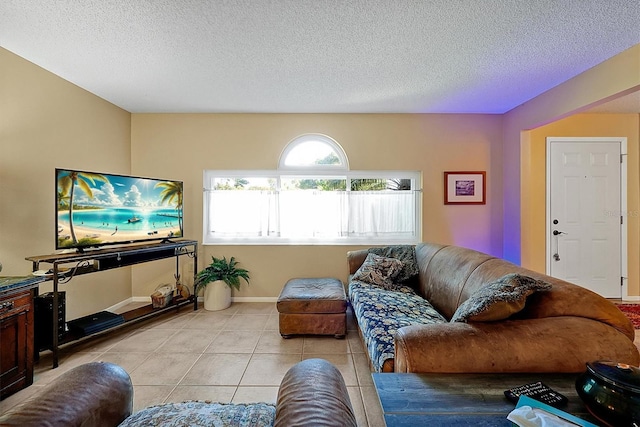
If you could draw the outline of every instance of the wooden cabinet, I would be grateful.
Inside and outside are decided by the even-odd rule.
[[[33,335],[34,327],[33,296],[34,290],[28,289],[5,294],[0,297],[0,399],[26,387],[33,383]]]

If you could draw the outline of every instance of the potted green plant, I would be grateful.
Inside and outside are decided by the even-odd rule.
[[[231,289],[240,290],[241,278],[249,285],[249,272],[245,269],[237,267],[237,262],[233,256],[228,261],[226,257],[218,258],[212,256],[212,262],[205,268],[197,273],[195,283],[195,295],[204,286],[204,309],[214,311],[221,310],[229,307],[231,303]]]

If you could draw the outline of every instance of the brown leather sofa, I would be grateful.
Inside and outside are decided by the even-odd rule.
[[[477,290],[509,273],[517,273],[550,283],[552,289],[529,296],[523,310],[504,320],[488,322],[448,322],[424,325],[418,324],[399,328],[395,334],[394,358],[384,364],[382,371],[409,372],[476,373],[509,372],[584,372],[587,361],[608,360],[639,366],[640,355],[633,342],[635,334],[632,323],[612,302],[580,286],[520,267],[505,260],[469,249],[432,243],[417,244],[415,251],[419,273],[414,284],[416,292],[431,303],[448,321],[460,305]],[[369,250],[349,251],[347,255],[350,274],[354,274],[366,259]]]
[[[48,426],[65,427],[69,426],[96,427],[117,426],[132,414],[133,402],[133,387],[129,376],[125,370],[114,364],[103,362],[92,362],[75,368],[65,373],[31,398],[4,414],[0,418],[0,426]],[[279,389],[274,425],[279,427],[306,426],[310,425],[332,427],[356,426],[356,422],[344,380],[338,369],[324,359],[307,359],[293,366],[285,375]]]

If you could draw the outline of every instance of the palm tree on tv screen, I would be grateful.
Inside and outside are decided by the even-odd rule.
[[[155,188],[161,188],[164,190],[160,193],[161,199],[161,203],[166,203],[170,205],[175,203],[175,208],[178,212],[178,217],[179,225],[181,232],[183,227],[182,220],[183,190],[181,182],[165,181],[167,182],[160,182],[155,185]]]
[[[74,196],[75,188],[76,186],[86,194],[91,199],[93,199],[93,193],[89,183],[95,186],[95,181],[109,182],[108,178],[107,178],[101,174],[73,171],[67,171],[66,175],[58,177],[59,194],[67,195],[68,195],[69,223],[71,237],[74,244],[78,243],[74,228],[73,217]]]
[[[64,192],[59,189],[58,193],[57,194],[58,206],[58,210],[60,210],[64,209],[68,206],[69,200],[69,196]]]

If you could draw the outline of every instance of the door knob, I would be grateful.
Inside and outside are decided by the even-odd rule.
[[[553,235],[555,236],[563,234],[568,234],[566,233],[561,231],[555,230],[553,230]]]

